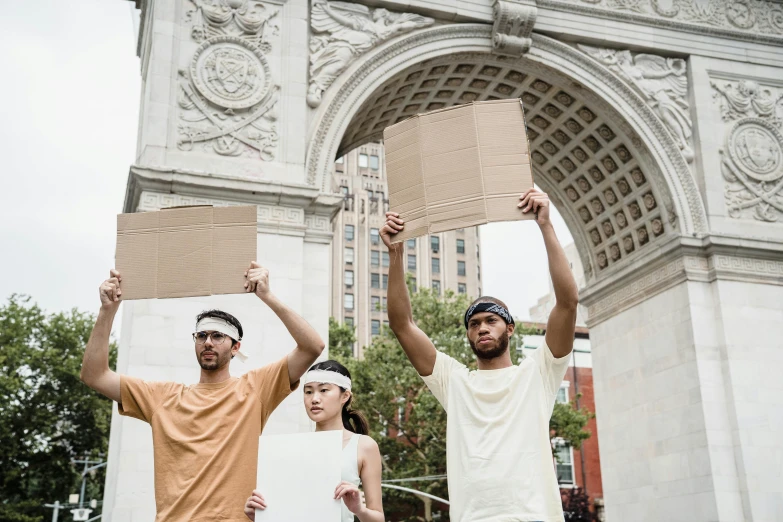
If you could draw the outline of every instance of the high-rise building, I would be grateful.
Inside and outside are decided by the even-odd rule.
[[[355,326],[357,340],[356,355],[360,356],[362,351],[388,322],[386,291],[388,281],[389,253],[381,240],[379,233],[385,222],[385,213],[389,208],[388,191],[382,145],[378,143],[369,143],[346,154],[334,164],[333,187],[344,195],[343,209],[334,220],[334,238],[332,243],[331,314],[337,321]],[[406,269],[411,275],[415,288],[431,288],[441,294],[448,289],[474,297],[481,295],[480,262],[480,240],[477,226],[449,232],[420,237],[406,241],[404,252]]]

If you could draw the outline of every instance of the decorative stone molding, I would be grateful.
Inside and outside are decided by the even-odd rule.
[[[493,51],[497,54],[503,54],[515,56],[520,56],[529,50],[532,43],[531,35],[536,18],[537,12],[535,5],[525,4],[518,1],[496,0],[493,9],[494,22],[492,30],[492,39]]]
[[[195,7],[186,13],[186,22],[191,25],[191,38],[200,44],[187,68],[179,71],[179,87],[178,103],[180,110],[179,138],[177,145],[180,150],[189,151],[196,147],[225,156],[255,156],[264,161],[273,161],[278,140],[275,109],[279,87],[274,84],[266,54],[272,50],[271,38],[280,32],[275,20],[280,11],[255,0],[189,0]]]
[[[623,284],[617,283],[611,286],[616,289],[598,298],[588,300],[588,326],[592,327],[651,297],[685,281],[711,282],[717,280],[726,280],[765,284],[783,285],[783,261],[721,254],[715,254],[710,256],[682,255],[641,275],[633,274],[634,280]]]
[[[394,13],[382,8],[370,9],[362,4],[325,0],[313,0],[311,14],[311,27],[313,31],[310,41],[310,77],[307,102],[311,108],[319,107],[323,94],[335,80],[355,59],[381,43],[402,34],[434,24],[434,19],[408,13]]]
[[[695,157],[691,146],[692,128],[689,105],[687,99],[688,89],[687,64],[685,60],[676,58],[667,58],[650,54],[632,53],[628,51],[600,48],[577,44],[578,48],[623,78],[636,92],[640,94],[662,121],[671,135],[677,142],[685,159],[691,163]]]
[[[783,39],[783,5],[773,0],[537,0],[538,7],[567,11],[578,12],[599,17],[651,25],[664,28],[752,41],[771,42],[780,43]]]
[[[757,82],[746,80],[734,81],[712,81],[713,97],[719,105],[723,121],[727,123],[724,146],[720,151],[722,158],[721,165],[725,183],[724,194],[729,216],[736,219],[750,218],[766,222],[777,222],[783,215],[783,136],[781,132],[780,103],[783,98],[783,92],[772,88],[761,87]]]
[[[196,205],[229,206],[247,205],[247,203],[204,197],[188,196],[177,194],[164,194],[144,191],[139,202],[138,211],[150,211],[168,207]],[[257,216],[259,228],[270,227],[290,228],[300,232],[306,227],[304,209],[300,208],[257,204]]]

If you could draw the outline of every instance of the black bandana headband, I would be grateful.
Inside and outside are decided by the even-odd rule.
[[[468,329],[468,324],[471,317],[477,313],[486,312],[494,313],[499,316],[508,324],[515,324],[513,318],[506,308],[497,304],[489,302],[482,302],[472,305],[466,312],[464,320],[466,329]]]

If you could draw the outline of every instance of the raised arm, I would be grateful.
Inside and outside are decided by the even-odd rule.
[[[526,213],[532,211],[536,213],[536,220],[542,233],[548,258],[549,268],[554,290],[556,302],[549,316],[546,331],[546,342],[555,358],[562,358],[572,352],[577,312],[578,298],[578,291],[577,286],[564,251],[557,238],[550,219],[550,202],[547,194],[535,189],[530,189],[521,196],[520,208]]]
[[[248,292],[254,292],[281,320],[296,343],[296,348],[288,355],[288,366],[290,384],[296,383],[322,353],[325,345],[323,340],[307,321],[277,298],[270,290],[269,279],[269,271],[254,261],[250,266],[246,273],[247,282],[245,286]]]
[[[393,236],[403,229],[404,223],[397,213],[386,212],[387,222],[380,232],[382,240],[389,250],[390,258],[389,276],[387,294],[389,325],[416,371],[423,376],[428,376],[432,374],[436,358],[436,350],[432,342],[428,337],[414,322],[408,289],[405,281],[404,264],[405,249],[403,243],[391,244]]]
[[[121,277],[120,272],[111,269],[110,278],[101,284],[99,290],[101,305],[97,318],[85,350],[80,378],[88,387],[121,404],[120,375],[109,368],[109,342],[113,321],[119,307],[121,291],[120,287]]]

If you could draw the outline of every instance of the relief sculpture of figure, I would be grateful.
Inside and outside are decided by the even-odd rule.
[[[394,13],[382,8],[371,10],[364,5],[336,1],[314,0],[311,15],[311,25],[314,33],[310,41],[310,84],[307,97],[308,106],[315,108],[320,104],[323,92],[329,87],[336,77],[344,71],[353,59],[363,54],[377,45],[400,34],[431,25],[434,21],[430,18],[408,13]]]
[[[765,118],[774,116],[777,99],[772,95],[769,89],[762,89],[756,81],[746,80],[740,80],[735,86],[728,82],[723,85],[711,80],[711,85],[726,101],[722,108],[722,114],[725,119],[731,120],[747,116]]]
[[[680,150],[687,161],[691,162],[695,156],[690,144],[692,133],[692,124],[686,99],[687,91],[687,75],[686,62],[681,59],[676,59],[647,54],[632,55],[629,51],[619,51],[608,49],[601,49],[579,44],[579,48],[625,79],[640,93],[655,112],[678,143]]]

